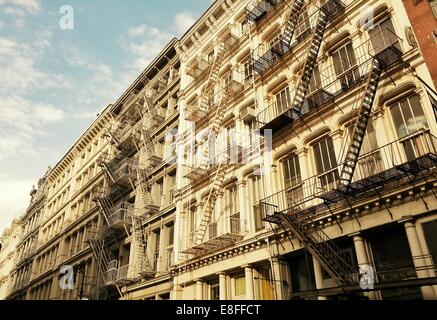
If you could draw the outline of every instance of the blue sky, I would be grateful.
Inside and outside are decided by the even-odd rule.
[[[172,37],[182,35],[210,4],[212,0],[123,0],[0,0],[0,232],[9,225],[13,218],[18,217],[25,211],[29,200],[28,195],[32,186],[50,165],[54,165],[69,148],[103,108],[118,97]],[[63,30],[58,26],[61,18],[60,7],[70,5],[74,10],[74,30]]]

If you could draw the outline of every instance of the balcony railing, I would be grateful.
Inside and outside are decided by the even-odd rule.
[[[240,218],[240,214],[238,213],[228,217],[222,217],[213,223],[209,224],[205,235],[205,240],[201,243],[196,245],[195,241],[197,234],[195,231],[188,234],[186,248],[185,253],[198,255],[216,251],[226,247],[232,246],[243,238],[247,231],[245,221]]]
[[[344,162],[325,173],[312,176],[291,187],[274,194],[262,200],[260,204],[265,216],[271,216],[277,213],[287,213],[291,214],[324,204],[326,199],[330,199],[335,193],[344,194],[349,192],[349,196],[357,198],[370,190],[383,187],[389,183],[398,182],[408,176],[408,171],[412,174],[422,173],[437,167],[437,138],[425,130],[420,130],[413,134],[361,155],[358,159],[357,166],[350,186],[340,186],[339,175]],[[427,178],[432,179],[432,175]]]
[[[318,67],[314,68],[313,77],[314,82],[317,83],[317,87],[310,86],[306,95],[306,98],[301,106],[293,105],[295,94],[295,88],[289,88],[289,96],[281,101],[275,101],[266,108],[260,111],[256,118],[258,124],[262,132],[266,129],[271,129],[275,132],[294,121],[300,119],[306,115],[316,112],[319,108],[333,102],[336,97],[352,89],[361,84],[366,80],[371,69],[373,59],[376,58],[380,61],[383,68],[387,67],[398,62],[402,53],[400,44],[400,40],[390,29],[382,29],[373,33],[371,38],[360,45],[354,47],[354,62],[351,67],[340,74],[337,74],[334,65],[328,65],[322,70]]]
[[[281,1],[279,0],[258,0],[246,7],[247,16],[248,20],[257,23],[262,20],[263,17],[269,12],[274,9],[274,7]]]
[[[208,71],[211,66],[206,59],[202,58],[197,58],[199,59],[194,60],[190,66],[187,69],[186,73],[190,76],[194,78],[196,78]]]
[[[121,157],[115,157],[112,161],[110,156],[105,160],[100,162],[101,166],[106,170],[111,179],[112,183],[122,186],[128,186],[136,181],[137,177],[138,161],[137,159],[132,159]]]
[[[131,224],[131,219],[134,213],[134,204],[123,202],[121,202],[111,209],[111,214],[108,218],[110,226],[115,227],[121,227],[127,224]]]

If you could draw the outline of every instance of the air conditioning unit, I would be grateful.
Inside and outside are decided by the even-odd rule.
[[[244,121],[248,122],[251,121],[256,118],[256,114],[255,109],[253,105],[249,105],[251,106],[246,106],[240,109],[240,115],[243,120]]]

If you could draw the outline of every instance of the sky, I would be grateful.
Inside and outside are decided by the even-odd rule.
[[[38,0],[0,0],[0,235],[13,219],[22,215],[29,204],[29,192],[50,165],[55,165],[104,108],[110,103],[115,101],[148,64],[173,37],[181,36],[207,8],[211,4],[211,0]]]

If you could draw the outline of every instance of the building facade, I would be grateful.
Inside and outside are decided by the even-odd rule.
[[[405,29],[410,26],[406,11],[401,2],[385,1],[217,1],[180,40],[182,68],[181,129],[196,131],[196,143],[188,145],[197,157],[194,161],[179,165],[176,220],[177,258],[174,270],[173,299],[336,299],[341,296],[376,299],[435,299],[435,240],[431,230],[436,224],[436,201],[432,179],[435,162],[435,116],[427,89],[417,77],[433,83],[423,57],[417,47],[407,42]],[[423,166],[417,171],[409,170],[429,155],[432,159],[429,167]],[[206,153],[208,161],[201,160]]]
[[[408,0],[403,0],[403,2],[411,22],[411,26],[415,35],[415,39],[412,41],[417,41],[431,74],[435,86],[437,86],[437,63],[434,58],[434,53],[437,48],[437,1],[433,0],[424,1]]]
[[[16,260],[16,251],[17,245],[19,241],[21,233],[21,226],[17,220],[14,220],[10,228],[5,230],[0,238],[0,300],[4,300],[9,294],[13,287],[12,282],[11,272],[15,266]]]
[[[117,299],[125,300],[342,299],[437,299],[437,195],[436,191],[437,133],[433,78],[426,54],[412,39],[408,10],[400,1],[304,0],[217,0],[179,40],[173,38],[115,103],[107,107],[54,168],[44,177],[44,198],[19,221],[23,229],[17,252],[31,252],[31,258],[14,264],[11,283],[20,284],[7,294],[9,299]]]
[[[39,239],[39,230],[41,221],[43,216],[46,199],[47,176],[44,176],[38,181],[37,188],[33,187],[30,193],[31,199],[30,204],[25,213],[19,220],[20,228],[19,226],[20,233],[14,252],[15,260],[14,267],[10,270],[11,284],[8,294],[8,299],[24,300],[29,298],[28,295],[29,285],[31,278],[35,255]]]

